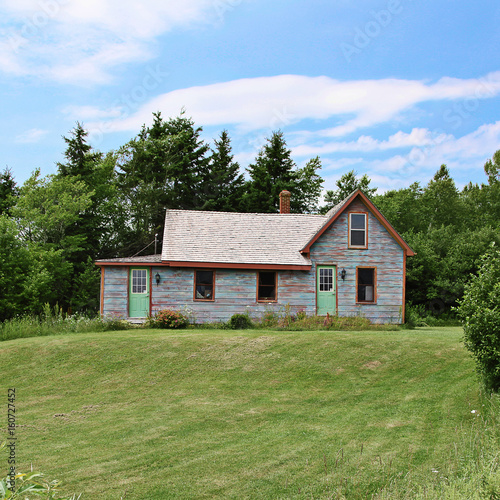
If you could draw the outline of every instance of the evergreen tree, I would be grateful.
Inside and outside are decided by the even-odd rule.
[[[294,190],[294,195],[295,201],[291,201],[293,208],[292,212],[303,213],[319,213],[319,202],[321,195],[322,186],[324,181],[321,176],[317,173],[322,167],[321,162],[319,157],[315,157],[307,162],[303,168],[299,168],[296,172],[296,184]]]
[[[243,211],[242,200],[244,189],[244,178],[239,169],[239,164],[235,162],[228,133],[225,130],[221,132],[219,140],[215,140],[215,148],[212,149],[207,175],[203,182],[204,200],[202,208],[205,210],[224,211]]]
[[[286,143],[282,132],[278,131],[273,133],[259,152],[254,164],[249,165],[248,170],[250,176],[250,180],[246,197],[246,206],[248,212],[262,213],[274,213],[279,211],[279,194],[283,189],[292,192],[291,207],[295,200],[294,188],[296,184],[296,174],[294,170],[297,167],[291,157],[291,151],[286,147]]]
[[[7,167],[0,175],[0,215],[4,214],[9,215],[12,207],[15,205],[17,197],[19,196],[19,190],[15,181],[12,175],[11,170]]]
[[[297,213],[310,212],[316,210],[321,190],[321,185],[323,181],[316,171],[322,167],[318,158],[309,161],[304,168],[298,170],[291,156],[291,150],[287,146],[282,131],[278,131],[273,133],[259,152],[255,161],[247,169],[250,175],[250,180],[247,184],[247,191],[244,197],[246,211],[260,213],[274,213],[279,211],[279,193],[283,190],[291,191],[291,213]]]
[[[78,121],[75,127],[70,133],[72,137],[62,137],[67,144],[67,148],[64,154],[66,161],[65,163],[57,163],[58,171],[59,175],[63,176],[69,176],[83,180],[89,185],[94,173],[96,166],[102,159],[102,153],[93,150],[92,146],[87,143],[88,133]]]
[[[180,116],[164,121],[159,112],[153,114],[153,123],[150,128],[144,125],[139,135],[119,150],[117,163],[119,170],[119,188],[128,212],[129,228],[129,238],[136,243],[125,250],[129,252],[139,250],[154,239],[154,235],[158,233],[160,244],[162,239],[165,212],[166,208],[187,209],[202,209],[204,202],[203,180],[208,178],[209,164],[208,152],[209,148],[200,137],[203,128],[194,126],[194,122],[182,111]]]

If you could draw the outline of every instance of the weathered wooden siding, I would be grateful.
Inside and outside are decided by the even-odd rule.
[[[313,276],[317,265],[336,265],[338,278],[337,284],[338,304],[338,315],[343,316],[361,315],[376,323],[400,323],[403,303],[404,255],[403,250],[388,232],[365,206],[362,202],[356,201],[345,211],[311,248],[311,259],[314,264]],[[357,266],[377,267],[376,289],[377,299],[375,304],[356,304],[356,270]],[[368,249],[348,249],[348,213],[352,211],[368,212]],[[340,272],[344,267],[347,273],[345,281],[340,280]]]
[[[315,294],[314,281],[311,286],[310,273],[304,272],[278,271],[278,302],[261,303],[256,301],[257,281],[257,271],[252,270],[222,269],[215,270],[215,301],[197,301],[193,300],[194,270],[185,268],[153,267],[152,271],[154,276],[157,272],[161,275],[161,281],[159,285],[153,284],[152,305],[153,313],[164,308],[171,308],[188,314],[198,322],[215,322],[226,321],[234,314],[248,312],[251,317],[259,318],[267,311],[273,311],[277,312],[283,309],[286,304],[290,304],[292,312],[304,311],[308,314],[315,314]]]
[[[129,267],[107,266],[104,271],[104,286],[102,312],[104,317],[109,317],[124,319],[128,317],[128,277]]]
[[[170,308],[184,312],[200,323],[226,321],[234,314],[247,312],[254,318],[260,317],[267,311],[280,312],[288,304],[294,314],[302,310],[309,315],[316,313],[316,266],[321,265],[333,265],[337,267],[337,294],[338,314],[342,316],[362,315],[374,322],[387,323],[397,323],[401,321],[403,301],[404,251],[361,201],[355,201],[312,246],[310,256],[313,263],[311,271],[278,271],[278,302],[258,303],[256,299],[257,283],[257,270],[216,269],[214,301],[197,301],[193,300],[194,269],[153,266],[150,271],[153,277],[159,272],[161,279],[159,286],[152,279],[151,294],[151,314],[161,309]],[[128,267],[109,267],[105,271],[104,280],[103,316],[125,318],[128,314]],[[356,304],[356,270],[357,266],[376,267],[376,304]],[[368,212],[368,249],[348,249],[348,215],[350,211]],[[340,278],[340,272],[344,267],[348,273],[344,282]]]

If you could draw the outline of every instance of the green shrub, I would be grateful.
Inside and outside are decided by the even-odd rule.
[[[186,328],[189,323],[188,319],[180,312],[168,309],[165,309],[158,312],[154,317],[149,320],[149,326],[152,328],[177,329]]]
[[[457,311],[464,328],[464,345],[472,354],[475,359],[477,371],[481,377],[485,387],[489,391],[497,392],[500,388],[500,251],[493,247],[481,258],[482,262],[477,276],[473,276],[466,285],[464,295],[458,306]]]
[[[240,329],[248,329],[253,327],[253,323],[249,316],[246,314],[235,314],[230,318],[229,323],[230,328],[235,330]]]

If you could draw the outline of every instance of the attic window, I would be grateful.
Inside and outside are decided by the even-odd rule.
[[[257,273],[257,301],[271,302],[277,300],[277,273],[274,271],[268,271],[262,272],[262,271]]]
[[[214,279],[215,275],[214,271],[210,270],[195,270],[195,281],[194,300],[214,301]]]
[[[349,248],[360,248],[364,249],[367,248],[367,213],[349,213]]]

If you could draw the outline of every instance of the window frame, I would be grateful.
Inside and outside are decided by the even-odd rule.
[[[215,302],[215,279],[216,271],[213,269],[195,269],[193,279],[194,284],[193,291],[193,300],[203,302]],[[212,289],[212,294],[211,298],[197,298],[197,285],[204,286],[208,286],[208,283],[199,283],[197,277],[199,272],[212,272],[212,284],[211,282]]]
[[[368,212],[348,212],[348,249],[368,249]],[[365,220],[365,225],[364,229],[352,228],[352,215],[363,215]],[[356,245],[352,244],[352,231],[360,232],[364,232],[364,245]]]
[[[260,303],[273,303],[278,301],[278,272],[274,270],[267,270],[265,271],[258,271],[256,274],[256,301]],[[269,299],[259,298],[260,278],[261,273],[274,273],[274,287],[275,295],[274,299]],[[266,286],[271,286],[269,285],[263,285]]]
[[[148,274],[148,270],[145,268],[130,268],[130,293],[136,295],[145,295],[149,293]],[[134,287],[138,287],[140,286],[143,291],[134,291]],[[133,276],[135,272],[140,272],[141,274],[140,276]]]
[[[356,304],[377,304],[377,266],[356,266]],[[359,269],[369,269],[373,270],[373,285],[361,285],[362,286],[373,286],[373,300],[359,300],[359,286],[360,288],[359,277]]]

